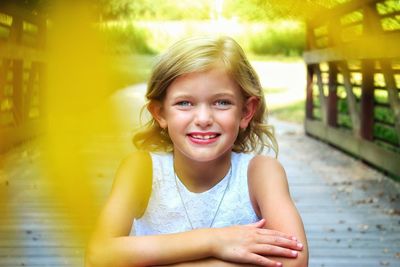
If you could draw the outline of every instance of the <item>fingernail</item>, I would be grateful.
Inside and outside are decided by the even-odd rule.
[[[297,238],[294,236],[292,236],[291,239],[295,241],[297,241]]]
[[[297,251],[293,251],[290,253],[294,256],[297,256],[298,252]]]
[[[281,267],[282,265],[282,263],[281,262],[278,262],[277,261],[276,266]]]
[[[299,242],[298,244],[297,242],[297,247],[300,248],[304,247],[303,246],[303,244]]]

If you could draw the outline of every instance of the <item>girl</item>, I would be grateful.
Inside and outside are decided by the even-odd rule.
[[[264,123],[266,106],[258,77],[238,44],[229,37],[186,38],[172,46],[160,59],[154,69],[148,85],[147,108],[153,117],[143,131],[135,135],[134,143],[142,152],[136,152],[124,160],[118,170],[110,196],[100,216],[98,224],[88,247],[85,266],[153,266],[158,265],[187,266],[307,266],[308,256],[306,239],[301,219],[290,197],[285,172],[277,160],[268,156],[248,154],[271,147],[277,155],[277,145],[271,128]],[[130,236],[132,221],[135,229]]]

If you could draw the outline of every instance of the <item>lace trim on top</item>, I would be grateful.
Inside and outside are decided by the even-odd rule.
[[[191,230],[190,224],[188,220],[177,191],[174,174],[173,165],[173,158],[171,153],[165,154],[160,154],[152,153],[153,169],[153,176],[152,191],[147,208],[142,217],[134,220],[131,234],[140,235],[149,235],[181,232]],[[223,201],[213,224],[213,227],[223,227],[233,225],[253,223],[259,219],[253,209],[248,191],[247,174],[247,170],[248,164],[253,155],[241,153],[232,153],[232,175],[231,180]],[[195,193],[188,190],[182,182],[178,179],[178,185],[194,228],[202,228],[209,227],[226,186],[228,179],[227,175],[218,183],[207,191],[199,193]]]

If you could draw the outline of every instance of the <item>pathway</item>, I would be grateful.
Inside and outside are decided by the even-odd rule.
[[[271,120],[276,127],[280,150],[279,158],[287,172],[293,197],[304,221],[310,248],[310,266],[316,267],[357,266],[400,266],[400,185],[359,161],[327,145],[305,135],[301,125]],[[47,192],[49,188],[40,171],[39,165],[42,155],[38,140],[32,140],[10,151],[0,159],[0,267],[29,266],[83,266],[83,243],[72,238],[77,227],[70,223],[69,213],[62,210],[63,205],[54,200]],[[100,206],[111,185],[112,177],[120,159],[130,150],[129,146],[130,126],[135,122],[127,120],[132,105],[143,92],[143,87],[138,88],[128,88],[114,95],[113,101],[120,104],[117,112],[121,118],[118,125],[124,130],[118,134],[110,132],[98,133],[85,150],[86,155],[94,156],[98,160],[90,166],[90,173],[99,196],[97,201]]]

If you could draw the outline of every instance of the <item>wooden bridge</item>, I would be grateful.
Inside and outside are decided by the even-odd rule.
[[[307,136],[301,125],[272,120],[277,130],[277,136],[280,146],[280,160],[287,171],[292,195],[304,221],[310,249],[310,266],[316,267],[357,266],[400,266],[400,185],[362,162],[326,144]],[[69,212],[65,210],[64,205],[53,198],[48,183],[38,165],[43,156],[39,140],[35,139],[15,148],[4,154],[0,179],[0,192],[6,196],[0,204],[1,215],[0,220],[0,267],[33,266],[83,266],[84,238],[78,239],[75,231],[90,228],[90,225],[77,225]],[[93,135],[93,145],[88,145],[84,152],[87,157],[97,159],[89,167],[89,174],[95,191],[100,192],[96,201],[98,205],[102,204],[110,188],[113,175],[121,159],[129,150],[130,127],[119,133],[100,132]],[[137,97],[144,93],[144,87],[132,87],[119,92],[116,98],[120,106],[139,101]],[[129,126],[132,122],[126,120],[125,125]]]
[[[392,29],[393,21],[399,21],[399,9],[392,9],[396,1],[365,0],[361,1],[349,1],[324,10],[325,15],[307,22],[308,46],[304,56],[308,72],[305,127],[275,120],[271,122],[276,126],[280,148],[280,159],[287,171],[293,197],[304,221],[310,248],[310,266],[400,266],[400,185],[391,178],[400,177],[399,113],[400,55],[398,44],[400,40],[399,27]],[[67,211],[68,206],[54,197],[54,190],[40,168],[43,156],[38,125],[46,116],[43,108],[45,87],[46,61],[45,51],[46,19],[11,7],[0,6],[0,153],[0,221],[0,266],[82,266],[85,240],[93,221],[87,220],[83,223],[77,223],[77,218]],[[122,125],[119,132],[99,131],[91,137],[91,141],[82,153],[97,160],[88,165],[88,177],[97,193],[95,211],[101,205],[110,187],[114,172],[120,160],[130,149],[129,141],[131,121],[126,121],[126,116],[120,116]],[[119,107],[140,101],[144,89],[134,87],[118,92],[113,98]],[[376,166],[382,173],[369,166]]]

